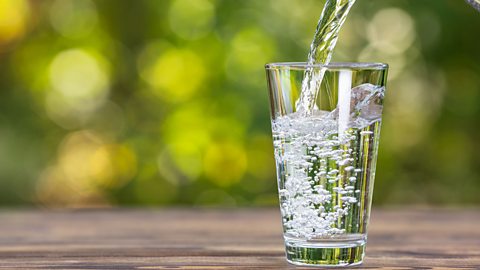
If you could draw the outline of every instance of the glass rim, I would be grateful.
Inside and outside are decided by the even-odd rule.
[[[265,70],[305,70],[309,68],[319,69],[336,70],[387,70],[389,67],[389,65],[385,63],[375,62],[334,62],[327,64],[309,64],[306,62],[277,62],[275,63],[269,63],[265,65]]]

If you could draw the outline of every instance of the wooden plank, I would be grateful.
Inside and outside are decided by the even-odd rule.
[[[0,211],[0,269],[307,269],[289,265],[285,263],[279,213],[276,209],[233,210],[119,210],[62,211]],[[480,210],[390,210],[374,210],[369,231],[366,262],[359,269],[480,269]]]

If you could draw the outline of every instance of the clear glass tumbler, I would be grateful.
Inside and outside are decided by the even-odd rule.
[[[283,226],[287,261],[297,265],[342,266],[361,264],[364,258],[376,165],[388,66],[380,63],[337,63],[309,66],[305,63],[274,63],[266,65],[267,78],[270,98],[272,126],[281,213]],[[324,78],[312,99],[315,104],[309,112],[302,111],[299,99],[305,72],[313,72],[315,78]]]

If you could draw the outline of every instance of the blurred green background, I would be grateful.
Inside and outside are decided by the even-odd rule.
[[[304,61],[324,2],[320,0],[136,0],[58,0],[54,1],[0,0],[0,204],[83,207],[118,205],[193,205],[260,206],[277,204],[275,170],[271,138],[264,64],[275,61]],[[344,28],[334,57],[335,61],[384,61],[391,65],[374,200],[377,205],[396,204],[479,205],[480,198],[480,14],[461,1],[419,0],[358,0]]]

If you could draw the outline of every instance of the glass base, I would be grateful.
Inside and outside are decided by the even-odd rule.
[[[288,262],[295,265],[306,266],[331,267],[336,267],[353,266],[362,264],[365,253],[366,241],[351,241],[340,243],[339,242],[333,243],[325,243],[313,242],[313,243],[302,241],[290,241],[288,240],[285,242],[286,246],[286,256]]]

